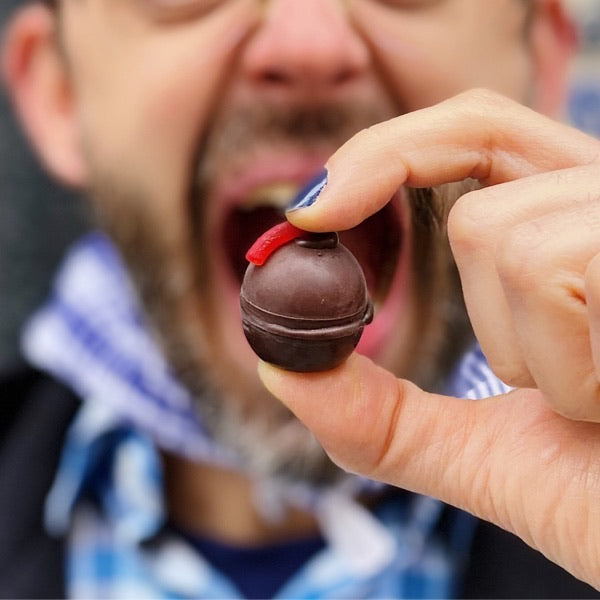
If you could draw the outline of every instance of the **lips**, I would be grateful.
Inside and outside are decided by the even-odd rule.
[[[378,341],[386,333],[377,326],[377,315],[390,298],[390,290],[398,288],[396,284],[399,261],[403,247],[403,229],[399,212],[392,202],[353,229],[340,233],[340,240],[356,257],[364,271],[370,295],[375,308],[375,319],[371,329],[377,339],[369,341],[368,327],[364,334],[365,345],[369,354],[373,354]],[[259,236],[272,226],[284,220],[284,211],[301,186],[301,182],[279,180],[249,188],[232,202],[228,202],[221,235],[223,252],[234,279],[241,284],[247,265],[245,254],[248,249]]]

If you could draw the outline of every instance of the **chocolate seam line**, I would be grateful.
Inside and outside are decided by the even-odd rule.
[[[323,327],[312,329],[293,329],[277,324],[253,321],[243,318],[242,323],[245,329],[254,329],[285,338],[327,342],[336,339],[350,338],[361,333],[364,327],[364,323],[362,320],[334,327]]]
[[[333,328],[337,326],[344,326],[351,322],[359,321],[364,323],[368,323],[372,320],[373,312],[372,303],[366,295],[363,305],[356,311],[340,317],[307,318],[302,316],[286,315],[265,310],[259,307],[242,295],[241,294],[240,299],[241,308],[249,315],[255,316],[260,321],[264,321],[265,319],[278,321],[278,325],[291,329],[296,325],[301,329],[316,327],[320,329],[327,328]]]

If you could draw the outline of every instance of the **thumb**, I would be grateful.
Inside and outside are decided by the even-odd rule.
[[[399,379],[363,356],[354,353],[344,364],[330,371],[310,373],[292,373],[261,362],[258,372],[267,389],[284,403],[316,436],[333,461],[346,470],[439,498],[475,512],[490,512],[481,504],[481,498],[471,498],[478,479],[488,479],[482,470],[489,468],[490,448],[486,438],[495,437],[494,428],[499,426],[499,418],[492,419],[490,405],[495,399],[477,402],[427,393],[408,381]]]
[[[477,401],[465,400],[424,392],[412,383],[398,379],[363,356],[354,353],[345,363],[331,371],[315,373],[291,373],[260,362],[259,373],[268,390],[282,401],[311,429],[334,461],[344,469],[443,500],[513,532],[574,574],[599,586],[600,578],[597,572],[597,546],[594,533],[600,525],[600,511],[591,510],[600,500],[600,462],[600,444],[597,426],[568,420],[550,410],[538,390],[524,389]]]

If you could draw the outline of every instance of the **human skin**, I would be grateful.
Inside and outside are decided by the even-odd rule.
[[[36,3],[19,12],[8,30],[3,58],[6,83],[24,126],[47,168],[66,183],[92,191],[98,211],[120,243],[168,349],[185,347],[184,370],[210,374],[222,397],[220,402],[242,412],[243,429],[233,428],[233,438],[243,437],[259,419],[252,445],[266,447],[274,461],[279,454],[293,457],[310,443],[263,387],[256,374],[256,360],[244,341],[238,314],[238,281],[231,267],[221,232],[234,206],[245,205],[261,186],[275,184],[301,185],[351,134],[377,121],[428,106],[475,86],[485,86],[551,114],[558,109],[563,89],[562,78],[571,47],[568,25],[556,1],[539,1],[526,35],[524,3],[514,0],[436,0],[416,1],[338,0],[227,0],[222,2],[109,0],[62,0],[59,15]],[[371,358],[405,376],[414,374],[407,357],[424,355],[430,341],[415,327],[424,306],[438,304],[435,294],[423,304],[417,301],[409,243],[413,234],[407,200],[401,193],[393,202],[407,242],[399,264],[403,292],[386,301],[387,325],[369,351]],[[216,506],[215,511],[204,511],[207,523],[188,510],[181,518],[189,528],[204,530],[218,521],[217,533],[226,538],[257,541],[268,527],[245,502],[229,511],[214,498],[214,490],[226,492],[226,484],[196,474],[205,467],[171,460],[169,485],[180,490],[173,506]],[[308,115],[312,127],[327,110],[327,115],[352,113],[347,125],[309,140],[256,126],[264,112]],[[257,134],[241,144],[234,143],[247,113]],[[148,275],[161,275],[162,296],[156,299],[145,290],[158,287]],[[190,194],[199,172],[204,183],[201,195]],[[234,486],[250,486],[240,474]]]
[[[288,213],[291,221],[307,229],[346,228],[361,219],[386,198],[387,188],[403,184],[432,185],[468,175],[478,178],[486,187],[463,196],[450,211],[448,229],[472,325],[494,371],[517,389],[508,394],[476,402],[428,394],[405,380],[399,379],[357,354],[336,370],[324,374],[296,375],[261,363],[260,370],[264,383],[311,428],[336,462],[349,470],[443,499],[508,529],[586,582],[600,588],[600,399],[598,382],[600,378],[600,243],[597,236],[600,153],[600,142],[485,91],[474,91],[426,110],[379,125],[349,141],[330,160],[328,185],[313,206]],[[372,163],[381,165],[382,157],[392,155],[378,186],[366,202],[361,191]],[[422,140],[418,146],[405,140]]]

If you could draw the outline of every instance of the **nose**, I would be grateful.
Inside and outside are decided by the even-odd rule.
[[[314,97],[335,95],[362,78],[367,71],[370,59],[369,49],[351,23],[342,0],[266,0],[263,19],[248,42],[243,54],[242,65],[246,79],[253,86],[275,97],[284,98],[289,95]]]

